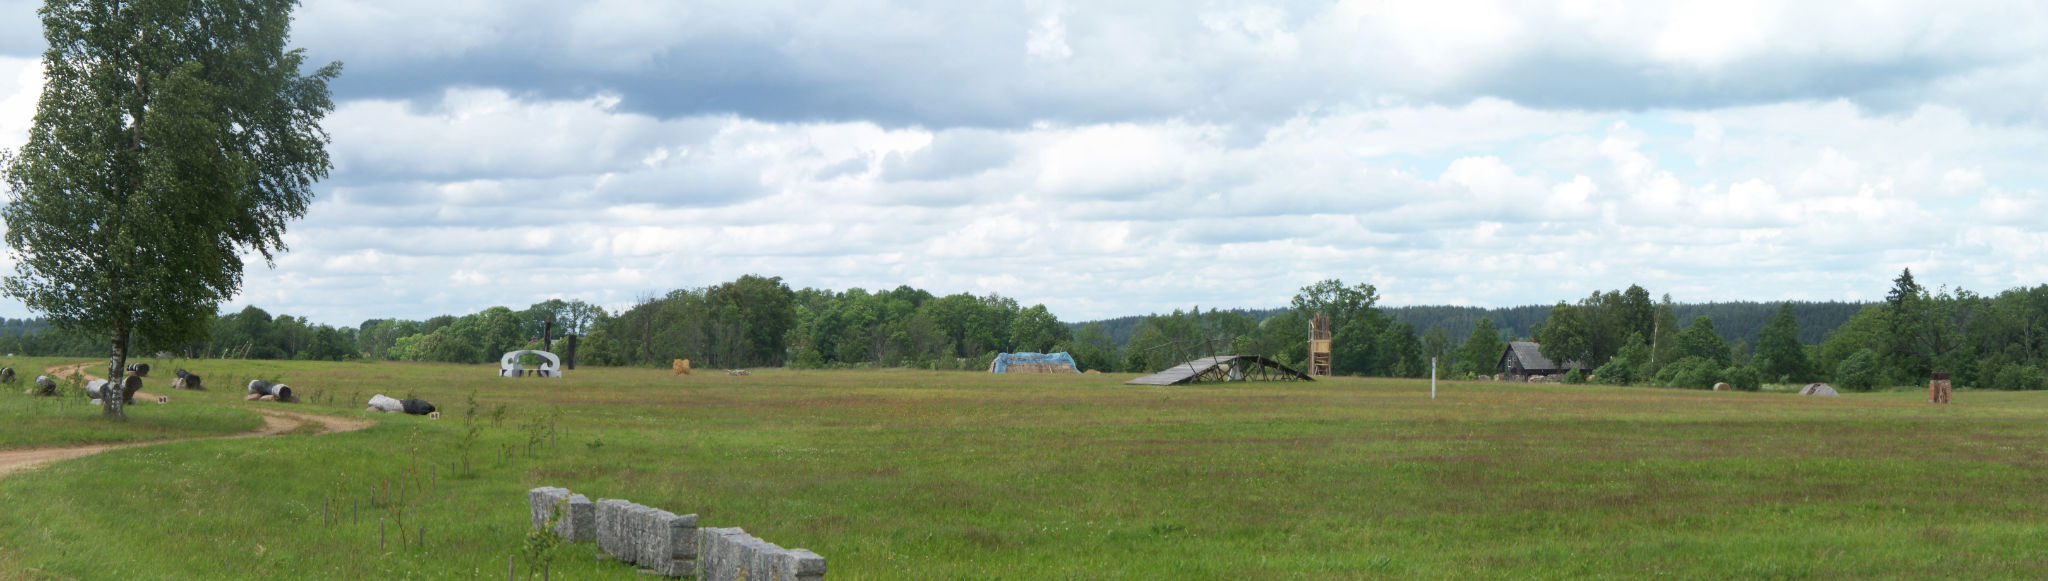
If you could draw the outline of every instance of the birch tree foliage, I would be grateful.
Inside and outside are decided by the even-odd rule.
[[[43,57],[45,83],[27,143],[18,151],[0,153],[0,168],[9,198],[1,213],[16,269],[0,288],[61,328],[107,336],[110,349],[108,377],[120,377],[131,341],[139,337],[163,346],[202,339],[218,304],[236,294],[242,280],[245,254],[261,256],[267,265],[283,250],[286,223],[303,216],[313,197],[312,185],[331,169],[320,121],[333,107],[327,84],[339,75],[339,62],[302,75],[303,50],[287,49],[293,0],[50,0],[39,12],[49,47]],[[120,401],[108,401],[107,415],[121,416]]]

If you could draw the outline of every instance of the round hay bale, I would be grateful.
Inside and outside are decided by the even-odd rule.
[[[1731,385],[1725,382],[1717,382],[1712,386],[1713,391],[1732,391],[1733,389]]]

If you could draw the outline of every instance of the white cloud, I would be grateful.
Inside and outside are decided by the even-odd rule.
[[[1073,51],[1066,41],[1066,30],[1059,12],[1054,10],[1041,17],[1027,39],[1025,49],[1026,54],[1035,59],[1054,61],[1064,60],[1072,56]]]
[[[1004,293],[1074,320],[1189,307],[1279,305],[1299,286],[1330,276],[1378,284],[1390,303],[1541,304],[1635,283],[1688,300],[1873,297],[1904,264],[1928,280],[1987,290],[2041,281],[2048,229],[2029,221],[2044,211],[2044,65],[2043,10],[2030,4],[1898,2],[1856,6],[1738,2],[1367,2],[1159,6],[1049,2],[960,10],[896,1],[726,3],[314,0],[300,10],[296,42],[349,64],[329,128],[338,168],[274,269],[252,268],[241,303],[343,325],[381,316],[423,317],[569,296],[616,307],[670,289],[714,284],[747,273],[782,275],[797,286],[888,288],[907,283],[937,292]],[[39,83],[33,56],[0,57],[0,140],[23,140]]]
[[[1650,51],[1651,56],[1657,60],[1680,63],[1716,70],[1726,64],[1755,56],[1766,48],[1766,29],[1773,28],[1774,4],[1752,0],[1688,0],[1681,2],[1670,12]]]
[[[26,142],[43,84],[41,61],[37,59],[29,59],[0,56],[0,149],[14,149]]]

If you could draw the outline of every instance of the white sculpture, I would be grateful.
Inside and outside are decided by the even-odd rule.
[[[501,358],[501,377],[523,377],[531,370],[533,376],[548,378],[560,378],[560,358],[552,353],[539,350],[520,350],[506,353]],[[535,355],[543,359],[537,369],[529,370],[520,364],[518,359],[527,354]]]

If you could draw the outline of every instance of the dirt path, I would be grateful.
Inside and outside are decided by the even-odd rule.
[[[312,423],[323,427],[322,433],[335,433],[361,430],[375,423],[365,419],[336,417],[251,406],[251,410],[263,415],[264,425],[254,431],[215,438],[241,438],[275,436],[295,431],[305,424]],[[0,451],[0,478],[56,461],[80,457],[115,449],[151,445],[197,438],[68,447],[38,448]],[[97,364],[90,362],[48,368],[46,372],[54,378],[67,377],[72,373]],[[136,395],[138,401],[154,400],[157,395],[138,391]],[[97,379],[96,375],[86,374],[86,380]]]

